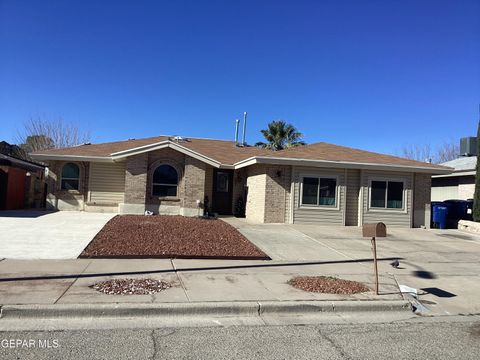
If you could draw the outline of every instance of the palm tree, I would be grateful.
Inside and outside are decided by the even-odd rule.
[[[301,145],[305,145],[306,143],[300,140],[304,135],[298,131],[293,125],[289,124],[282,120],[277,120],[269,123],[267,128],[269,129],[261,130],[261,132],[267,141],[266,143],[262,142],[257,142],[255,146],[267,149],[280,150]]]

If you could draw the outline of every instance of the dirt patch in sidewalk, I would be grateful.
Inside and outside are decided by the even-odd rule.
[[[233,259],[269,259],[269,257],[255,246],[232,226],[218,219],[209,219],[175,216],[155,215],[151,216],[139,215],[118,215],[109,221],[84,250],[80,256],[84,258],[206,258]]]
[[[288,284],[298,289],[310,292],[333,294],[342,294],[347,295],[361,293],[370,291],[371,289],[362,283],[354,281],[346,280],[333,277],[323,276],[302,276],[293,278],[288,281]]]

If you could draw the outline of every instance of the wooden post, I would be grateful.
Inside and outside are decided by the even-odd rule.
[[[376,241],[375,237],[372,237],[371,241],[372,243],[372,247],[374,262],[374,266],[375,286],[375,294],[378,295],[379,295],[379,288],[378,273],[377,258],[376,245]]]

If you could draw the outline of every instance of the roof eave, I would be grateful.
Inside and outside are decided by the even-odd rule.
[[[33,159],[43,161],[53,160],[64,161],[79,161],[102,162],[106,162],[110,163],[115,162],[113,158],[109,156],[108,157],[98,156],[73,155],[52,154],[31,153],[30,155]]]
[[[27,160],[19,159],[8,155],[2,154],[0,154],[0,164],[18,168],[20,168],[24,169],[28,171],[33,171],[44,170],[46,167],[40,164],[36,164]]]
[[[432,177],[438,178],[447,177],[453,177],[470,176],[474,176],[476,175],[476,171],[474,170],[468,170],[466,171],[460,171],[454,172],[447,174],[436,175]]]
[[[333,161],[325,160],[298,159],[294,158],[264,157],[256,156],[234,163],[235,169],[239,169],[248,166],[260,163],[265,164],[291,165],[300,166],[323,167],[336,167],[362,169],[380,170],[395,171],[403,171],[433,174],[449,174],[454,170],[446,167],[443,169],[431,167],[427,167],[387,164],[380,164],[360,162]]]

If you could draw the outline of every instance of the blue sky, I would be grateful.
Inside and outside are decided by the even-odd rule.
[[[63,118],[91,132],[93,143],[168,134],[227,139],[233,139],[235,118],[248,111],[247,141],[251,143],[262,139],[259,132],[270,120],[283,119],[292,123],[305,134],[306,142],[324,141],[393,154],[403,145],[429,143],[433,145],[475,133],[480,103],[480,1],[361,0],[351,1],[117,1],[34,1],[0,0],[0,139],[13,142],[22,122],[31,117]]]

